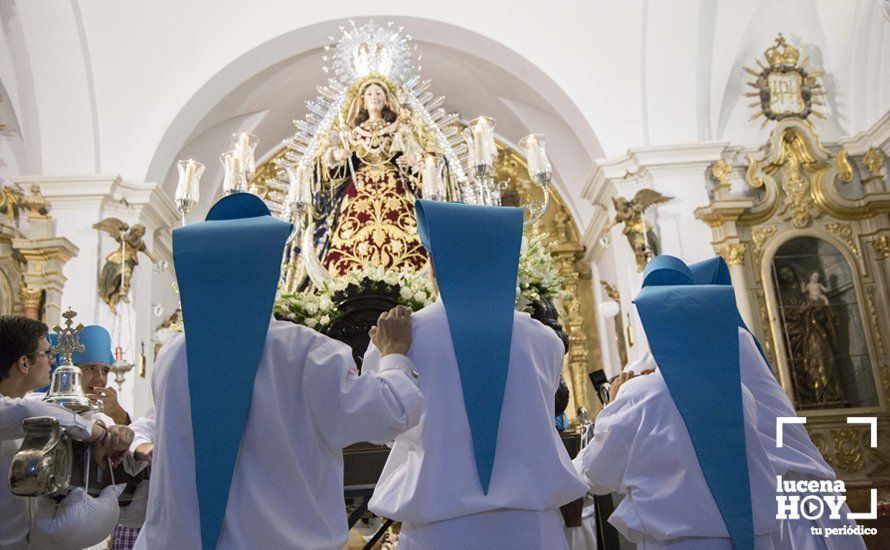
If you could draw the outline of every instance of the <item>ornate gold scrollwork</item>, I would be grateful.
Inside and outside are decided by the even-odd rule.
[[[890,239],[887,235],[883,235],[876,239],[871,241],[871,244],[874,249],[876,254],[879,259],[885,259],[890,257]]]
[[[715,186],[715,192],[719,193],[723,191],[728,191],[731,187],[730,177],[733,167],[726,159],[721,158],[720,160],[716,161],[709,166],[709,171]]]
[[[825,227],[827,231],[838,237],[846,243],[854,254],[859,255],[859,251],[851,224],[845,223],[828,223]]]
[[[881,173],[884,167],[884,158],[882,153],[877,149],[873,147],[870,147],[862,159],[869,173],[869,177],[865,181],[870,181],[874,179],[881,179],[882,175]]]
[[[863,430],[849,427],[845,427],[831,431],[834,447],[833,462],[845,471],[853,473],[863,468],[864,464],[864,459],[862,451],[862,440]]]
[[[743,265],[745,261],[745,257],[746,247],[745,243],[740,242],[738,243],[728,243],[723,245],[717,249],[717,253],[725,260],[728,265]]]
[[[760,226],[752,231],[752,251],[754,255],[754,262],[755,268],[759,266],[761,261],[763,249],[766,242],[777,232],[777,225]]]
[[[30,288],[22,281],[20,288],[20,296],[23,309],[31,308],[35,309],[39,309],[41,302],[43,290],[39,288]]]
[[[839,169],[839,177],[843,183],[849,183],[853,178],[853,168],[848,158],[848,154],[846,148],[841,148],[837,155],[837,165]]]

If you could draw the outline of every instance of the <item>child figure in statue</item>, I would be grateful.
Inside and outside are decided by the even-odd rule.
[[[820,277],[819,273],[814,271],[811,274],[808,282],[801,282],[801,292],[807,296],[808,302],[812,305],[820,305],[827,306],[829,305],[829,301],[825,293],[831,290],[820,283]]]

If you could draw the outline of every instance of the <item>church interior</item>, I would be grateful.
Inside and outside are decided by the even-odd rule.
[[[0,315],[19,315],[64,328],[67,321],[105,326],[115,355],[107,381],[132,419],[144,416],[153,405],[152,381],[160,349],[184,330],[174,255],[174,229],[203,221],[216,201],[233,193],[250,193],[265,202],[274,217],[292,223],[273,309],[276,316],[349,344],[359,365],[379,313],[401,304],[416,312],[437,300],[427,255],[418,237],[414,199],[522,208],[525,216],[515,306],[556,331],[566,349],[557,401],[557,425],[568,447],[580,451],[582,433],[603,408],[602,384],[651,351],[634,302],[650,260],[665,253],[691,263],[718,255],[728,266],[738,310],[819,452],[845,484],[848,506],[877,532],[864,538],[869,549],[890,546],[890,2],[886,0],[653,0],[565,2],[363,1],[209,0],[134,2],[0,0]],[[374,446],[344,450],[351,548],[395,548],[394,527],[369,513],[362,491],[382,465]]]

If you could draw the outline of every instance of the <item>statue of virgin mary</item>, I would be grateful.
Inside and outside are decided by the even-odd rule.
[[[398,104],[396,87],[384,77],[375,75],[366,77],[355,84],[340,131],[331,133],[326,144],[320,151],[320,171],[333,183],[334,194],[327,215],[328,232],[322,263],[333,276],[342,275],[370,264],[389,270],[420,270],[427,261],[427,255],[418,238],[413,203],[418,194],[418,174],[423,155],[435,153],[434,149],[423,145],[422,129],[414,122],[410,108]]]

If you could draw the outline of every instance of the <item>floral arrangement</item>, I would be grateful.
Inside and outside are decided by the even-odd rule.
[[[370,265],[333,280],[319,289],[312,288],[301,292],[280,294],[276,299],[274,311],[277,317],[324,332],[342,315],[337,305],[346,297],[362,292],[397,296],[398,303],[416,311],[430,304],[436,299],[437,293],[430,276],[421,272],[409,271],[388,271],[378,266]],[[560,300],[571,299],[571,294],[564,292],[561,288],[563,281],[555,268],[545,234],[535,232],[529,238],[523,235],[518,274],[516,309],[531,312],[532,303],[545,298]]]
[[[428,275],[412,271],[387,271],[378,266],[370,265],[360,270],[351,272],[326,284],[320,289],[312,289],[295,293],[282,294],[277,297],[274,310],[277,317],[308,326],[322,332],[341,316],[337,304],[354,291],[371,290],[375,293],[397,295],[397,302],[416,311],[432,303],[436,297],[436,292],[432,281]]]
[[[523,236],[521,248],[518,274],[516,310],[531,312],[532,303],[547,298],[560,301],[571,300],[572,294],[562,290],[563,279],[559,274],[554,264],[551,252],[552,244],[546,241],[547,234],[534,231],[530,237]]]

